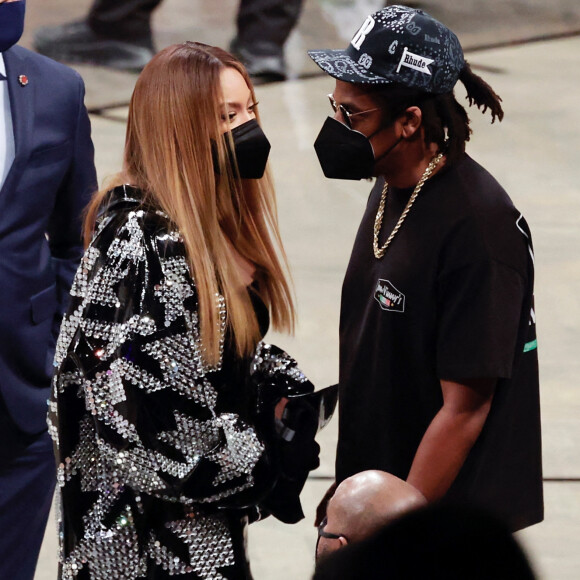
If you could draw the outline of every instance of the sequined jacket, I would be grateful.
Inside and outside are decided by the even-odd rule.
[[[252,373],[281,378],[286,385],[309,383],[287,354],[260,342],[253,360],[238,360],[227,346],[223,297],[217,296],[222,324],[222,350],[220,362],[214,367],[204,365],[199,334],[196,288],[189,271],[182,240],[163,213],[142,205],[138,191],[126,186],[113,191],[94,238],[86,252],[71,289],[71,304],[58,340],[48,421],[56,452],[61,503],[61,578],[159,578],[168,573],[189,578],[231,578],[223,571],[235,564],[235,534],[230,526],[232,509],[258,502],[252,495],[260,469],[267,470],[265,447],[252,423],[252,397],[245,384]],[[267,319],[267,310],[259,300],[255,300],[259,320]]]

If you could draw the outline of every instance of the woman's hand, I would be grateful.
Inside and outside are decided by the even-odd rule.
[[[283,416],[284,411],[288,402],[288,398],[286,397],[282,397],[278,402],[275,407],[274,412],[275,418],[279,421],[281,421]]]

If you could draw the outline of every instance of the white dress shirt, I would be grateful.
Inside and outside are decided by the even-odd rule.
[[[6,79],[6,69],[2,53],[0,53],[0,189],[1,189],[14,160],[15,154],[15,145],[12,118],[8,88],[8,83]]]

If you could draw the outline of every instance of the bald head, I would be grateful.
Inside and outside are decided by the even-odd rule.
[[[426,501],[423,495],[411,485],[397,477],[386,472],[374,470],[370,470],[355,474],[342,482],[338,487],[328,506],[327,515],[327,526],[330,531],[343,534],[351,542],[357,542],[371,535],[385,525],[405,512],[425,505]]]

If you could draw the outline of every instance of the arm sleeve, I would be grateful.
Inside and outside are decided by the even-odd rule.
[[[83,251],[81,230],[82,226],[82,214],[92,195],[97,189],[97,181],[94,160],[94,149],[91,137],[91,129],[88,114],[84,104],[85,89],[82,79],[77,74],[76,101],[78,108],[73,139],[72,156],[69,169],[57,192],[55,205],[49,221],[47,232],[57,281],[57,292],[60,314],[63,315],[66,310],[69,294],[69,290]]]
[[[506,265],[489,258],[472,262],[445,274],[439,281],[437,355],[438,378],[457,381],[468,378],[509,378],[512,371],[523,303],[525,296],[525,282],[518,272]]]
[[[277,346],[259,343],[252,366],[251,375],[257,398],[257,427],[269,444],[269,452],[275,466],[276,477],[274,485],[260,502],[260,508],[263,514],[271,514],[284,523],[295,523],[304,517],[300,499],[300,495],[309,473],[318,467],[320,447],[314,439],[319,426],[320,409],[308,399],[308,395],[313,393],[314,387],[299,368],[295,360]],[[274,407],[283,396],[288,399],[280,419],[275,419]]]

